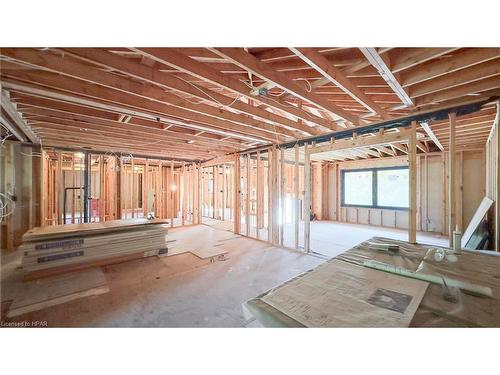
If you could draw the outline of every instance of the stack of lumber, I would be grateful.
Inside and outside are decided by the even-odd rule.
[[[23,244],[19,247],[23,252],[22,266],[26,273],[24,279],[29,280],[62,273],[150,256],[166,254],[168,250],[166,235],[168,231],[166,221],[162,220],[132,219],[134,220],[117,220],[97,223],[61,225],[34,228],[23,235]]]

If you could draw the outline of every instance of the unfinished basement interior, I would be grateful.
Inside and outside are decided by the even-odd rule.
[[[54,327],[500,327],[500,197],[499,186],[500,48],[404,48],[360,47],[284,48],[158,48],[0,48],[1,113],[0,124],[1,321],[7,325],[25,321],[42,321]]]

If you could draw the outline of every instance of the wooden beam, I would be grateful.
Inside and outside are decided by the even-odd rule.
[[[454,53],[452,57],[427,63],[424,69],[412,69],[401,73],[401,82],[404,87],[409,86],[421,82],[432,79],[439,76],[457,71],[458,70],[473,66],[477,64],[492,60],[500,57],[500,48],[470,48]]]
[[[402,130],[398,132],[379,134],[374,136],[360,137],[353,139],[345,141],[339,141],[332,144],[326,144],[308,148],[307,151],[310,154],[315,154],[325,152],[337,151],[355,148],[361,148],[369,146],[383,145],[395,142],[400,142],[409,139],[410,131],[408,130]]]
[[[304,146],[305,150],[304,161],[304,190],[305,188],[304,197],[303,209],[304,229],[304,251],[309,254],[310,250],[310,218],[311,196],[311,176],[310,153],[308,149],[308,145],[306,143]]]
[[[448,185],[449,218],[448,221],[449,247],[452,248],[453,246],[453,231],[455,230],[456,222],[456,207],[455,196],[456,180],[455,182],[456,174],[456,149],[455,145],[456,140],[455,136],[456,118],[456,113],[449,113],[450,137],[449,151],[448,166],[448,176],[449,180]]]
[[[241,215],[240,211],[241,203],[241,187],[240,172],[241,174],[240,165],[240,158],[239,156],[234,159],[233,188],[233,224],[234,222],[233,231],[236,234],[240,234],[240,223]]]
[[[405,90],[397,80],[391,70],[386,64],[385,62],[374,48],[360,48],[360,49],[367,59],[379,73],[380,75],[387,83],[400,99],[405,106],[413,106],[413,101]]]
[[[421,122],[420,125],[435,144],[442,152],[444,149],[444,148],[440,142],[437,137],[429,126],[430,125],[426,122]]]
[[[284,90],[303,100],[310,102],[340,118],[350,122],[355,125],[359,125],[359,118],[339,107],[327,101],[323,98],[313,93],[309,93],[299,85],[280,72],[276,71],[266,64],[244,50],[239,48],[210,48],[211,51],[252,73],[263,78]]]
[[[408,160],[409,168],[409,196],[408,225],[409,243],[417,243],[416,239],[417,207],[417,181],[416,138],[416,121],[412,121],[411,126],[411,130],[409,140]]]
[[[257,117],[263,120],[272,121],[280,126],[286,126],[300,130],[307,134],[316,135],[323,133],[318,129],[306,125],[299,126],[287,117],[278,115],[241,101],[205,88],[166,72],[161,72],[157,69],[125,59],[114,54],[100,49],[90,48],[70,48],[63,51],[68,51],[77,57],[82,59],[147,82],[161,87],[173,90],[180,93],[186,94],[207,102],[215,103],[223,109],[229,107],[245,114]]]
[[[266,123],[228,111],[221,111],[213,106],[201,103],[195,104],[149,83],[141,84],[120,76],[99,70],[88,65],[66,58],[62,58],[50,52],[38,52],[33,49],[16,49],[2,48],[1,55],[36,66],[41,69],[47,69],[54,72],[61,73],[70,77],[99,85],[103,93],[107,92],[104,87],[154,101],[181,109],[216,118],[223,119],[248,126],[253,126],[282,134],[286,134],[293,137],[297,135],[287,129],[273,127]],[[120,95],[120,103],[125,104],[123,100],[126,96]],[[165,106],[165,111],[159,113],[169,114]],[[189,119],[189,117],[180,116],[178,117]],[[100,97],[98,93],[93,96]],[[72,86],[79,87],[74,83]],[[85,84],[80,86],[87,87]],[[25,73],[29,75],[34,73]]]
[[[299,230],[300,212],[299,189],[299,147],[297,143],[294,148],[294,239],[295,249],[299,249]]]
[[[201,123],[188,123],[185,121],[146,112],[125,107],[119,105],[107,104],[94,100],[85,99],[72,95],[64,94],[23,84],[2,81],[2,85],[6,88],[31,94],[58,100],[65,101],[94,108],[102,109],[120,113],[125,113],[135,117],[144,118],[155,121],[159,121],[166,124],[174,124],[177,126],[210,132],[221,135],[230,136],[249,141],[263,143],[263,140],[255,137],[246,135],[250,132],[250,129],[241,129],[242,133],[227,132],[227,122],[220,128],[216,129],[203,125],[203,119]],[[132,100],[136,103],[136,99]]]
[[[161,63],[198,78],[243,96],[251,100],[256,100],[272,108],[290,115],[326,128],[332,130],[338,130],[338,127],[333,123],[303,110],[300,110],[290,104],[282,103],[273,99],[261,96],[256,97],[251,95],[249,87],[242,82],[229,77],[205,64],[192,59],[183,53],[182,49],[168,48],[170,49],[160,48],[142,48],[140,49],[134,48],[132,49]]]
[[[495,59],[474,66],[441,76],[431,80],[416,84],[410,87],[409,91],[412,98],[414,98],[435,92],[470,83],[498,75],[500,75],[500,59]]]
[[[415,99],[415,105],[418,107],[426,105],[430,105],[453,99],[460,98],[467,95],[479,93],[483,91],[496,90],[495,92],[500,93],[500,75],[484,79],[467,84],[458,86],[444,90],[421,96]]]
[[[22,118],[6,94],[4,90],[1,90],[1,96],[0,105],[5,111],[15,124],[32,143],[39,144],[40,142],[38,138]],[[21,138],[17,131],[9,129],[17,138]],[[6,123],[8,127],[8,123],[6,122]]]
[[[334,84],[341,89],[359,103],[365,107],[370,111],[381,115],[383,119],[389,119],[390,117],[387,112],[370,98],[355,85],[341,70],[336,67],[322,55],[311,48],[289,48],[292,52],[317,71],[330,82]]]

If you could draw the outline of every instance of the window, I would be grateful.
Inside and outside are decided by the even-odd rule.
[[[406,210],[409,205],[409,175],[407,167],[390,167],[388,168],[380,168],[353,170],[343,170],[341,173],[341,202],[342,206],[350,206],[380,208]]]

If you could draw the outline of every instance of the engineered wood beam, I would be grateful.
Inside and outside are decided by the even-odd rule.
[[[110,69],[164,88],[174,90],[180,93],[186,94],[201,100],[214,103],[224,109],[229,107],[247,115],[258,117],[259,119],[273,122],[280,126],[286,126],[290,128],[299,130],[310,135],[318,135],[323,132],[316,128],[305,125],[300,127],[294,122],[286,117],[275,114],[227,96],[205,88],[166,72],[162,72],[156,69],[125,59],[119,57],[114,54],[101,49],[95,49],[67,48],[63,50],[69,52],[76,57],[98,65],[102,67]]]
[[[374,136],[360,137],[345,141],[339,141],[332,144],[328,144],[320,145],[308,148],[307,153],[312,154],[335,151],[345,150],[355,148],[361,148],[369,146],[374,146],[388,144],[395,142],[400,142],[409,139],[410,130],[402,130],[398,132],[379,134]]]
[[[467,84],[458,86],[421,96],[415,99],[415,105],[418,107],[429,105],[462,97],[467,95],[474,94],[489,90],[495,90],[500,93],[500,75],[489,78],[483,79]]]
[[[182,53],[182,49],[142,48],[140,49],[134,48],[134,50],[143,54],[161,63],[174,68],[181,72],[191,75],[205,81],[233,92],[251,100],[255,100],[263,104],[282,112],[303,120],[331,130],[340,130],[336,124],[314,115],[308,112],[297,108],[289,104],[279,102],[270,98],[261,96],[255,97],[250,94],[251,89],[242,82],[228,76],[204,64],[190,58]]]
[[[444,148],[437,137],[434,133],[427,122],[421,122],[420,125],[438,148],[442,151],[444,150]]]
[[[306,63],[317,71],[326,79],[341,89],[359,103],[372,112],[381,115],[383,119],[389,119],[390,117],[385,110],[376,103],[363,92],[355,85],[350,80],[343,72],[332,64],[322,55],[311,48],[290,48],[291,51]]]
[[[106,88],[120,91],[121,100],[126,95],[132,95],[169,106],[175,107],[183,112],[187,119],[194,120],[188,116],[186,110],[194,112],[202,116],[207,115],[211,117],[204,117],[206,122],[211,118],[230,121],[242,125],[264,129],[270,132],[286,135],[297,138],[298,134],[283,128],[276,128],[275,126],[227,111],[221,111],[212,106],[204,104],[194,104],[190,102],[150,84],[141,84],[113,74],[101,71],[79,62],[57,56],[55,54],[27,49],[6,49],[2,48],[1,54],[15,60],[30,64],[41,69],[63,74],[69,77],[78,79],[104,87],[93,90],[94,96],[99,97],[99,89],[103,91],[104,96],[106,92],[111,93]],[[26,72],[23,74],[18,72],[17,76],[25,76],[32,77],[38,74],[38,80],[43,79],[43,73]],[[86,86],[85,82],[78,85],[73,82],[74,86],[83,91]],[[164,106],[163,112],[168,113],[168,108]]]
[[[267,64],[261,61],[242,49],[238,48],[211,48],[210,50],[222,57],[250,72],[265,79],[265,80],[303,100],[310,102],[334,115],[354,124],[359,126],[359,118],[345,110],[329,102],[315,94],[306,90],[282,73],[273,69]]]
[[[487,62],[475,65],[471,67],[459,70],[452,73],[446,74],[431,80],[425,81],[414,85],[410,87],[409,91],[412,98],[418,97],[435,92],[470,83],[483,79],[489,78],[500,74],[500,59],[495,59]]]
[[[258,138],[247,134],[254,133],[256,129],[248,129],[240,128],[242,133],[238,133],[228,132],[228,122],[221,123],[216,119],[208,119],[200,115],[194,115],[201,123],[191,123],[172,117],[167,117],[161,112],[151,112],[138,109],[133,109],[115,104],[109,104],[94,100],[58,92],[48,89],[35,87],[29,84],[12,82],[3,80],[2,85],[8,89],[23,92],[34,95],[63,101],[85,106],[117,112],[125,113],[134,117],[144,118],[165,123],[197,130],[201,130],[221,135],[233,137],[253,142],[266,143],[265,137],[268,137],[267,133],[263,138]],[[131,102],[136,105],[138,100],[130,97]],[[211,128],[214,122],[218,123],[220,127]],[[116,94],[112,93],[111,97],[116,100]],[[148,104],[156,107],[155,102],[148,103]],[[229,126],[234,129],[237,124],[233,124]],[[176,111],[173,112],[177,112],[177,116],[182,116]],[[41,81],[46,77],[40,77]],[[161,106],[161,102],[156,104]],[[163,109],[158,109],[158,111],[163,111]],[[205,123],[208,122],[210,126]],[[102,95],[102,92],[98,95]]]
[[[391,70],[375,49],[376,48],[360,48],[360,49],[366,58],[379,73],[381,77],[382,77],[401,100],[405,106],[413,106],[413,101],[405,90],[398,81]]]
[[[12,103],[4,90],[1,90],[1,97],[0,104],[1,108],[5,111],[12,120],[16,126],[20,129],[27,138],[31,142],[35,144],[41,143],[37,137],[25,122],[16,109]],[[11,131],[17,138],[21,139],[25,137],[20,137],[20,134],[12,127]],[[8,121],[4,120],[3,122],[9,127]]]
[[[391,58],[392,64],[392,72],[397,73],[402,71],[419,65],[428,61],[444,55],[452,53],[459,48],[408,48],[401,54],[396,54]]]
[[[491,60],[495,59],[500,57],[500,48],[470,48],[453,54],[452,57],[441,60],[432,61],[427,63],[421,67],[409,70],[401,73],[401,82],[404,87],[408,86],[434,78],[449,73]]]

